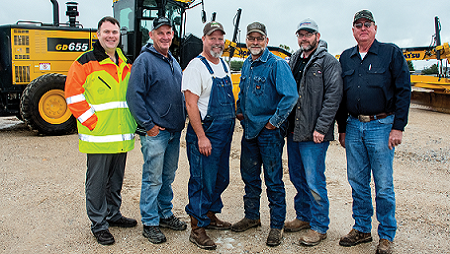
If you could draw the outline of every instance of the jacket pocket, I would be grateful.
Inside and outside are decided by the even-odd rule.
[[[369,87],[380,87],[384,89],[384,84],[386,84],[386,82],[391,83],[385,79],[389,79],[390,78],[385,75],[386,69],[384,68],[379,67],[377,68],[371,68],[371,69],[367,71],[367,75],[366,79]]]
[[[256,76],[253,78],[252,89],[252,90],[254,94],[259,96],[263,94],[265,89],[266,83],[266,78],[264,77]]]
[[[158,112],[158,115],[162,118],[168,115],[170,111],[172,104],[169,104],[169,105],[166,111],[165,110],[162,114]]]

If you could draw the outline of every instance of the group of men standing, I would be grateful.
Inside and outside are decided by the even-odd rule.
[[[255,21],[247,26],[246,45],[250,53],[242,67],[239,96],[235,107],[229,67],[221,57],[224,49],[224,28],[219,22],[213,21],[206,24],[203,30],[203,52],[191,61],[183,73],[179,65],[169,50],[174,34],[170,20],[164,17],[156,18],[149,34],[154,44],[146,45],[132,66],[118,47],[120,28],[118,21],[110,17],[103,18],[98,25],[98,41],[92,50],[79,57],[71,67],[66,84],[66,99],[69,107],[78,121],[80,151],[87,154],[86,193],[86,206],[93,234],[100,244],[111,244],[115,241],[107,226],[133,227],[137,225],[136,220],[123,217],[120,212],[121,192],[127,152],[134,148],[134,129],[140,135],[141,149],[144,159],[140,204],[143,235],[154,244],[165,242],[166,238],[159,227],[185,231],[187,225],[172,213],[172,185],[178,165],[181,131],[185,127],[186,111],[190,119],[186,135],[187,152],[190,168],[188,188],[189,203],[184,207],[191,220],[190,241],[204,249],[216,249],[217,245],[207,234],[206,229],[241,232],[261,225],[260,217],[261,177],[263,171],[270,211],[270,229],[266,243],[269,247],[281,244],[284,231],[291,232],[307,229],[299,240],[302,245],[316,245],[326,238],[329,222],[329,202],[327,193],[325,171],[325,157],[330,141],[334,140],[334,124],[337,119],[339,130],[339,142],[346,148],[348,180],[352,188],[354,227],[348,234],[340,239],[339,245],[350,246],[371,241],[371,219],[373,212],[370,183],[372,173],[375,181],[379,242],[377,253],[391,253],[391,244],[396,233],[395,202],[392,165],[395,146],[401,143],[402,133],[407,122],[410,94],[409,70],[401,52],[395,44],[381,43],[375,39],[377,27],[371,11],[363,10],[355,13],[352,30],[358,45],[343,52],[339,61],[327,52],[326,43],[320,39],[319,27],[312,19],[301,21],[296,32],[300,49],[292,55],[289,63],[271,53],[267,47],[269,40],[265,25]],[[245,186],[243,219],[233,224],[221,220],[216,216],[224,207],[220,196],[229,184],[229,158],[236,117],[244,129],[241,144],[240,173]],[[286,197],[283,179],[282,154],[286,136],[290,179],[297,191],[294,201],[296,216],[294,220],[286,222]]]

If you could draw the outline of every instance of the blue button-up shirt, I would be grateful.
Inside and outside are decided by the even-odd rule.
[[[340,133],[344,133],[348,114],[355,116],[360,115],[374,115],[382,113],[394,113],[395,117],[393,129],[404,131],[407,122],[411,93],[411,87],[409,69],[401,50],[396,45],[389,43],[381,43],[375,40],[362,61],[357,46],[344,51],[340,57],[344,87],[343,99],[337,117]]]
[[[253,62],[251,55],[245,60],[242,68],[240,84],[239,83],[240,90],[237,103],[237,114],[244,114],[243,126],[245,138],[250,139],[255,138],[268,122],[278,128],[286,119],[292,110],[296,103],[298,98],[297,86],[289,66],[285,60],[273,54],[266,48],[261,56]]]

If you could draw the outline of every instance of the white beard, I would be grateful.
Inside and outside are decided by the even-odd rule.
[[[215,58],[220,58],[222,55],[223,54],[223,50],[222,50],[219,52],[215,52],[212,50],[210,50],[210,54]]]
[[[249,48],[250,53],[253,55],[257,55],[261,54],[261,52],[265,49],[261,48]]]

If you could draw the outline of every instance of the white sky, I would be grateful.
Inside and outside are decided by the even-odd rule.
[[[210,20],[212,12],[217,12],[217,20],[223,24],[227,33],[226,38],[231,40],[233,32],[233,19],[238,8],[242,9],[240,27],[241,31],[240,40],[243,41],[245,37],[246,25],[254,21],[259,21],[265,24],[267,28],[270,45],[275,46],[282,44],[287,45],[294,50],[298,49],[297,40],[294,34],[300,21],[309,17],[318,23],[322,38],[328,43],[329,52],[334,55],[339,54],[345,49],[351,47],[356,44],[351,31],[352,21],[354,13],[362,9],[371,9],[378,27],[377,40],[384,42],[392,42],[401,47],[408,47],[429,46],[434,32],[434,17],[438,16],[441,23],[441,42],[450,42],[450,0],[421,1],[417,0],[375,0],[371,1],[335,0],[308,1],[292,0],[280,0],[276,1],[262,0],[255,1],[243,0],[204,0],[208,19]],[[10,24],[20,20],[26,20],[41,21],[45,23],[52,23],[52,3],[48,0],[0,0],[0,24]],[[78,9],[80,14],[78,18],[85,28],[96,27],[98,20],[107,15],[112,15],[112,0],[78,0],[79,5]],[[187,31],[201,37],[203,25],[200,18],[201,6],[188,11]],[[65,1],[59,1],[60,22],[67,22]],[[414,61],[414,66],[418,69],[432,65],[436,61]]]

